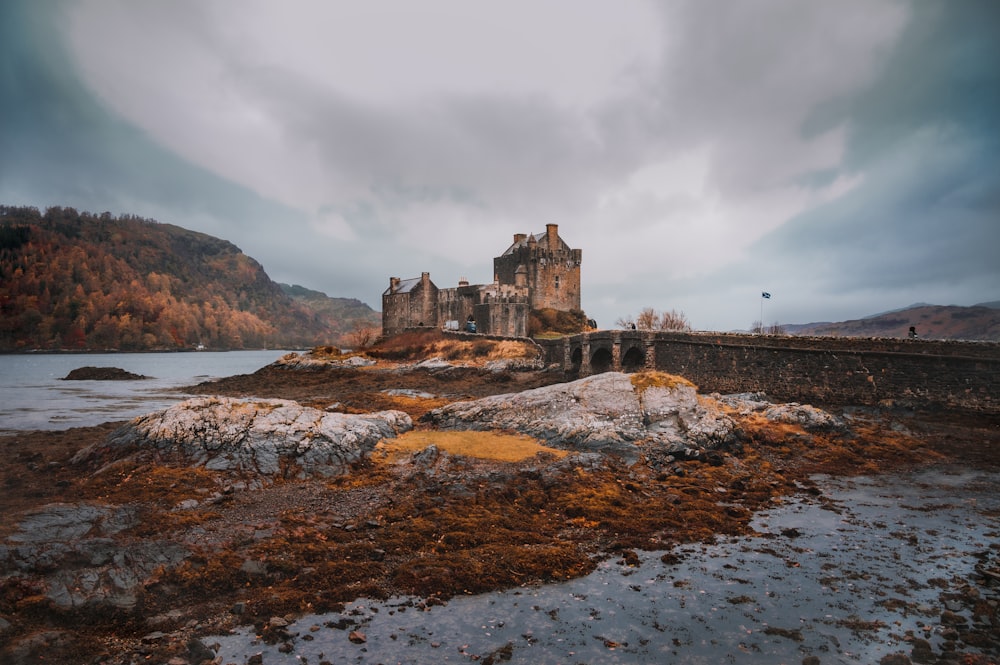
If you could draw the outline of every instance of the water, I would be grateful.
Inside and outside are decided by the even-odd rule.
[[[799,664],[807,656],[818,656],[823,665],[876,663],[887,654],[911,651],[905,633],[927,640],[939,654],[943,640],[939,617],[944,608],[941,596],[960,587],[974,571],[975,555],[997,540],[1000,497],[995,491],[1000,473],[936,469],[912,474],[849,479],[820,478],[824,497],[799,496],[757,515],[752,525],[758,535],[674,549],[681,561],[661,561],[662,553],[643,553],[641,566],[631,568],[609,559],[589,576],[569,582],[454,599],[445,605],[422,610],[407,598],[352,603],[340,614],[305,616],[290,626],[292,649],[286,653],[255,639],[252,629],[204,641],[221,645],[222,662],[241,664],[258,652],[267,665],[310,663],[468,663],[494,656],[494,662],[546,664],[609,663]],[[348,640],[350,630],[363,631],[367,641],[359,645]]]
[[[286,350],[258,351],[113,354],[44,354],[0,355],[0,434],[18,430],[58,430],[126,419],[165,408],[189,396],[174,389],[214,378],[250,373],[280,358]],[[115,381],[61,381],[73,369],[85,366],[114,367],[153,378],[145,380]]]

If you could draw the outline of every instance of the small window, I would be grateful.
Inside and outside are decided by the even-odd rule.
[[[559,289],[560,287],[560,278],[559,276],[555,276],[555,289]]]

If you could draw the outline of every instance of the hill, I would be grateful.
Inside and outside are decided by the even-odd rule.
[[[903,309],[849,321],[783,325],[784,331],[789,334],[808,336],[879,337],[906,337],[911,326],[915,328],[919,337],[930,339],[987,341],[1000,341],[1000,309],[989,303],[968,307],[960,306],[943,306],[920,303]]]
[[[339,335],[351,325],[340,321],[333,325],[334,314],[323,316],[293,298],[267,276],[260,264],[229,242],[208,235],[130,215],[93,214],[55,206],[40,214],[39,209],[0,206],[0,351],[33,350],[126,350],[131,351],[189,349],[200,345],[212,349],[279,348],[341,343]]]
[[[301,286],[278,283],[282,291],[319,318],[330,332],[331,338],[339,341],[341,345],[355,346],[355,332],[360,329],[381,330],[381,314],[360,300],[352,298],[332,297],[324,293]]]

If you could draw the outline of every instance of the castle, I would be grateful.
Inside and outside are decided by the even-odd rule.
[[[383,335],[397,334],[408,328],[421,326],[454,329],[473,329],[480,333],[507,336],[527,336],[530,310],[548,308],[564,311],[579,311],[581,307],[580,273],[582,250],[572,248],[558,236],[558,224],[547,224],[545,234],[515,234],[512,245],[494,260],[494,282],[486,285],[469,285],[464,279],[454,288],[439,288],[431,281],[429,273],[425,272],[418,278],[404,279],[391,276],[389,287],[382,295]]]

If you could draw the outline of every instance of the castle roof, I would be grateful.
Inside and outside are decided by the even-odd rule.
[[[384,297],[392,294],[407,293],[411,292],[416,286],[420,285],[422,281],[422,277],[418,277],[398,281],[399,282],[395,289],[391,286],[383,293]]]
[[[570,248],[567,243],[557,236],[555,246],[550,246],[548,234],[544,232],[536,234],[528,234],[522,237],[518,237],[519,239],[510,246],[501,256],[510,255],[520,248],[529,246],[529,244],[534,244],[538,249],[549,250],[569,250]]]

